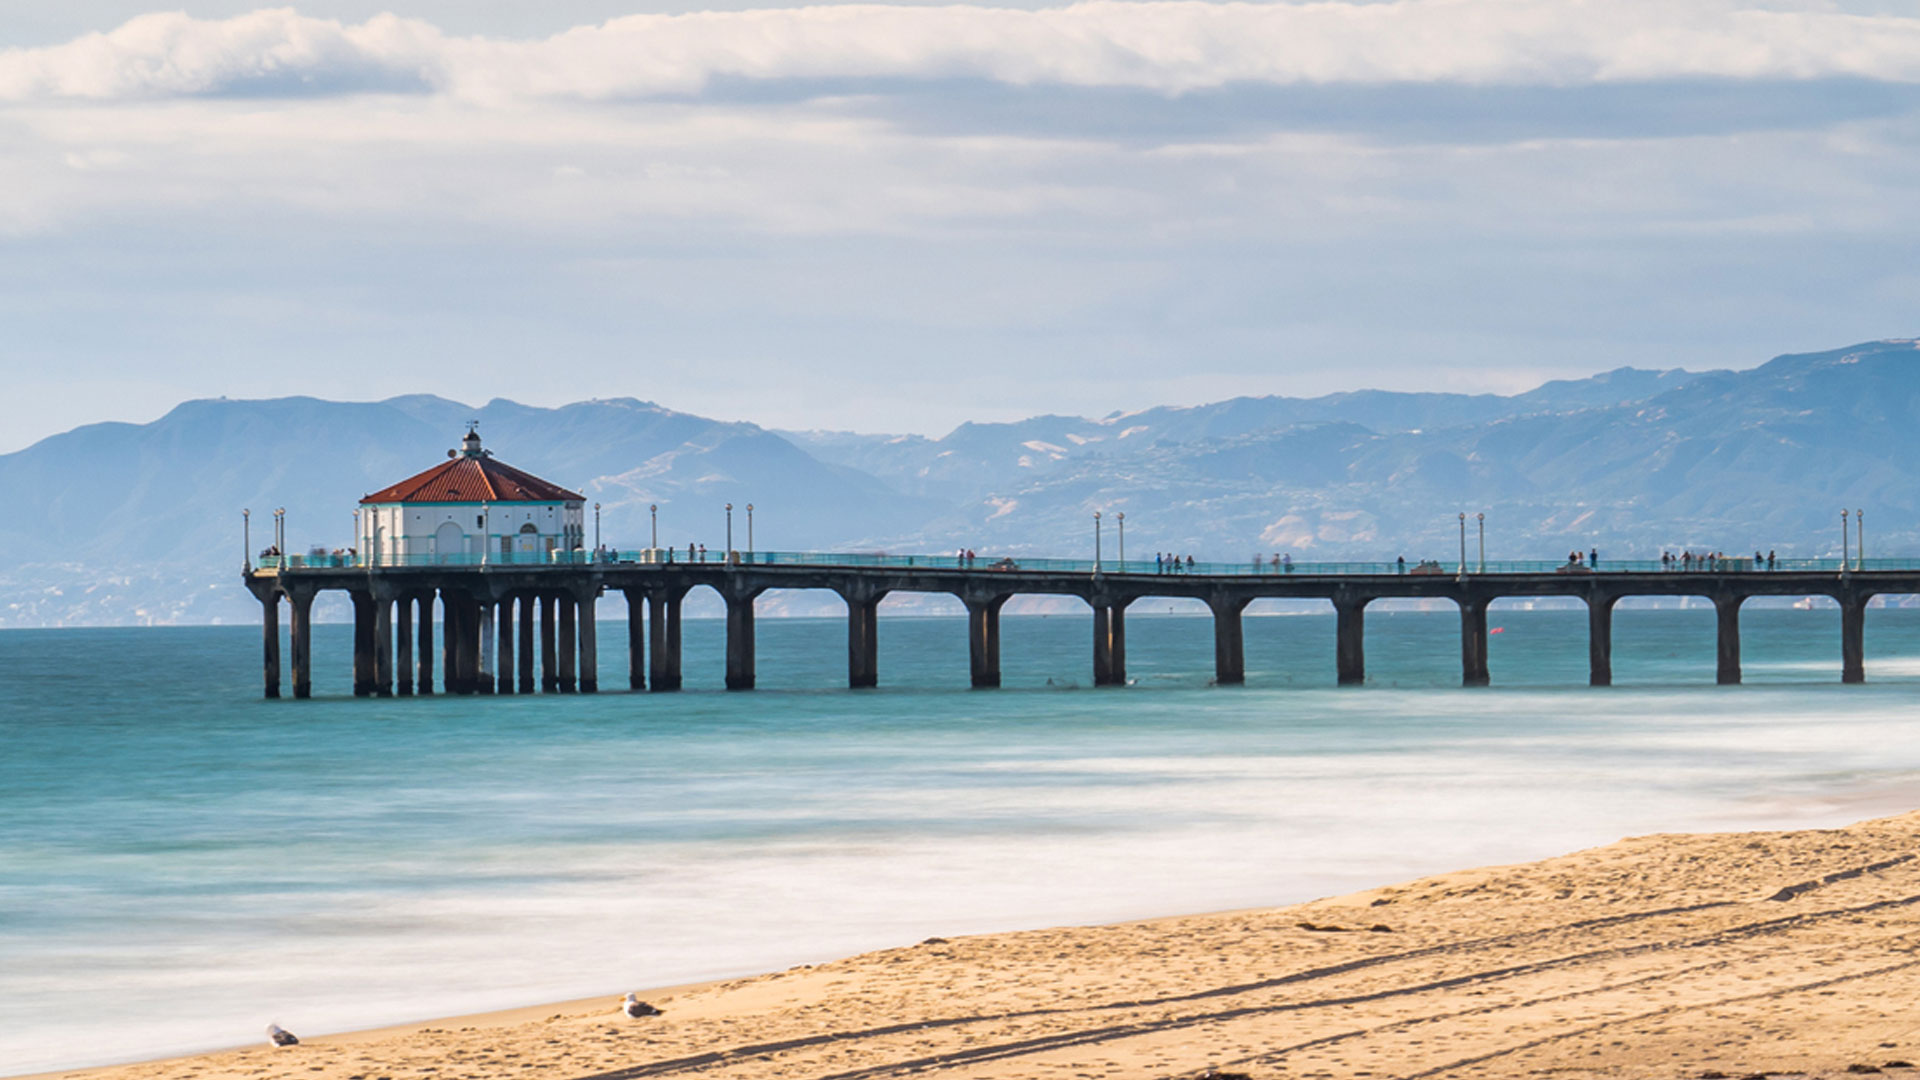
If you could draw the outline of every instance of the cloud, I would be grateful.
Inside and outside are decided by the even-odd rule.
[[[1572,86],[1675,80],[1856,80],[1920,83],[1920,17],[1747,7],[1724,0],[1394,0],[1377,3],[1208,3],[1195,0],[1132,3],[1099,1],[1032,11],[968,5],[917,7],[862,4],[624,17],[535,41],[450,36],[426,21],[383,15],[353,26],[280,8],[217,21],[156,13],[61,45],[0,52],[0,101],[127,100],[189,96],[300,96],[380,91],[441,95],[482,104],[538,98],[595,101],[698,95],[722,81],[968,80],[1022,87],[1128,88],[1170,95],[1244,85],[1305,86],[1422,84]]]

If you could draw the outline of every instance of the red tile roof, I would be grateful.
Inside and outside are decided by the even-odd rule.
[[[565,501],[584,502],[584,496],[502,463],[489,456],[469,456],[464,454],[365,497],[361,503],[510,502],[548,502]]]

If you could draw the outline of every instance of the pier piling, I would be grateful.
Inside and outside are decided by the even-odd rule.
[[[279,594],[270,592],[259,599],[262,605],[263,659],[265,698],[274,699],[281,697],[281,654],[278,610],[280,598]]]
[[[1239,685],[1245,682],[1244,648],[1242,613],[1251,598],[1231,596],[1217,596],[1208,600],[1213,612],[1215,635],[1215,683],[1219,685]]]
[[[1588,597],[1590,686],[1610,686],[1612,682],[1611,653],[1611,618],[1617,597],[1601,594]]]
[[[726,596],[726,666],[725,685],[728,690],[748,690],[754,688],[756,679],[755,665],[754,617],[753,604],[758,592],[733,592]]]
[[[597,598],[593,590],[588,590],[578,598],[578,688],[580,693],[597,693],[597,622],[596,618]]]
[[[1742,681],[1739,612],[1744,596],[1723,594],[1714,597],[1717,619],[1717,663],[1716,682],[1720,685],[1737,685]]]
[[[415,600],[411,594],[403,593],[399,598],[395,615],[394,638],[397,649],[395,671],[397,678],[396,693],[400,696],[412,696],[414,687],[413,615]]]
[[[973,688],[998,688],[1001,684],[1000,651],[1000,612],[1006,601],[1005,595],[982,598],[962,598],[968,609],[969,629],[970,683]]]
[[[1488,632],[1487,613],[1490,601],[1487,597],[1470,596],[1460,600],[1462,663],[1462,684],[1469,687],[1490,685],[1490,678],[1488,659]]]
[[[1842,683],[1859,684],[1864,682],[1864,618],[1868,597],[1856,595],[1848,595],[1841,598]]]
[[[1336,656],[1337,684],[1342,686],[1362,685],[1365,681],[1364,616],[1368,599],[1349,596],[1336,596],[1333,601],[1336,613]]]
[[[645,594],[642,590],[628,589],[622,590],[627,602],[628,614],[627,621],[629,690],[637,691],[646,689]]]

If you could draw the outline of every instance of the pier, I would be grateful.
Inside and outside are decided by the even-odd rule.
[[[1455,568],[1394,563],[1202,564],[1191,566],[1077,561],[765,552],[704,561],[676,561],[667,552],[568,551],[501,557],[270,557],[244,570],[243,581],[262,606],[265,695],[282,695],[281,604],[288,608],[293,697],[311,696],[311,607],[322,590],[346,591],[354,610],[353,689],[360,696],[447,694],[592,693],[599,690],[597,601],[615,589],[628,601],[626,688],[668,693],[682,687],[681,610],[688,593],[706,587],[721,596],[726,610],[725,685],[730,691],[755,688],[754,600],[768,590],[832,590],[847,603],[848,686],[879,685],[877,605],[896,591],[956,596],[967,608],[971,686],[1000,686],[1000,612],[1010,598],[1024,595],[1075,596],[1092,609],[1091,673],[1096,686],[1126,683],[1126,610],[1139,600],[1180,597],[1204,602],[1212,613],[1215,684],[1236,685],[1246,681],[1241,615],[1254,600],[1328,600],[1336,613],[1336,681],[1357,686],[1366,679],[1365,612],[1381,599],[1446,600],[1458,606],[1463,686],[1489,685],[1487,609],[1496,598],[1574,597],[1587,605],[1591,686],[1612,684],[1612,610],[1626,597],[1703,597],[1717,609],[1717,683],[1741,682],[1740,609],[1749,598],[1826,596],[1837,602],[1841,620],[1841,682],[1864,682],[1864,614],[1875,595],[1920,593],[1920,560],[1782,560],[1771,570],[1739,558],[1688,569],[1655,561],[1620,561],[1593,567],[1546,562],[1487,563]]]

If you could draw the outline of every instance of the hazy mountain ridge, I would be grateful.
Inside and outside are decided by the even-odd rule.
[[[1127,515],[1128,554],[1137,560],[1166,549],[1229,562],[1286,551],[1299,560],[1444,556],[1458,547],[1457,512],[1487,513],[1490,557],[1552,558],[1574,547],[1642,557],[1680,546],[1837,553],[1840,506],[1869,508],[1872,551],[1885,554],[1920,546],[1920,499],[1906,473],[1920,446],[1920,351],[1908,340],[1777,358],[1748,372],[1618,371],[1508,396],[1359,391],[1310,399],[1259,397],[1090,418],[1044,415],[1017,422],[964,424],[942,437],[773,432],[748,423],[714,421],[631,398],[586,401],[549,409],[498,399],[477,407],[423,394],[357,404],[305,398],[188,401],[153,423],[85,425],[0,458],[0,494],[20,511],[0,525],[0,625],[246,619],[252,607],[234,579],[242,557],[239,508],[254,509],[253,548],[265,545],[274,506],[287,506],[292,548],[345,546],[359,497],[438,462],[472,419],[501,459],[581,491],[599,506],[603,539],[629,549],[649,542],[649,506],[658,506],[662,544],[724,546],[725,503],[734,503],[734,543],[747,547],[746,504],[755,505],[757,549],[945,551],[961,546],[1020,554],[1091,553],[1092,511]]]

